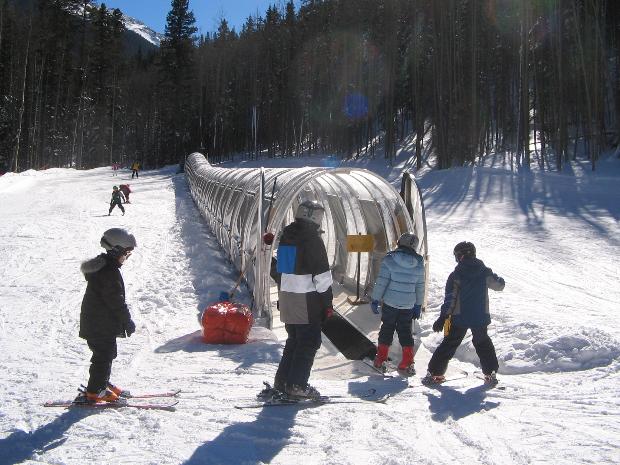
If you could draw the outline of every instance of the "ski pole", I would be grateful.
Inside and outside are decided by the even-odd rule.
[[[233,296],[238,287],[239,286],[242,279],[249,267],[253,262],[254,258],[254,253],[256,249],[257,248],[254,248],[251,253],[251,258],[246,265],[242,270],[235,284],[228,294],[228,300],[232,299]]]
[[[277,180],[277,175],[274,179],[274,180],[271,193],[270,198],[268,209],[266,217],[265,228],[264,233],[266,233],[268,224],[273,202],[275,189]]]

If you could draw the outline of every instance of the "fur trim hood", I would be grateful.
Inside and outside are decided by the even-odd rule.
[[[81,272],[85,275],[97,272],[104,268],[108,262],[106,254],[100,254],[100,255],[92,259],[86,261],[81,264],[80,268]]]

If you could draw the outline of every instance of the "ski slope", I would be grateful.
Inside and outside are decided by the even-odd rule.
[[[357,394],[370,388],[392,396],[387,402],[237,410],[234,405],[250,400],[275,373],[282,346],[275,332],[253,327],[250,343],[242,346],[209,346],[200,342],[199,311],[232,287],[239,274],[232,269],[195,209],[184,179],[174,167],[144,172],[134,181],[127,170],[113,178],[111,169],[29,171],[0,178],[0,464],[297,464],[407,464],[620,464],[620,351],[619,328],[620,160],[610,157],[600,162],[596,174],[575,164],[571,173],[513,173],[500,157],[484,166],[418,173],[427,209],[430,258],[429,306],[416,328],[416,378],[383,378],[372,373],[339,371],[321,352],[310,380],[325,395]],[[113,366],[112,382],[136,392],[182,389],[176,412],[119,409],[99,411],[43,408],[44,401],[74,398],[78,385],[87,381],[90,353],[84,341],[78,338],[79,310],[85,284],[78,265],[101,252],[100,235],[109,227],[125,227],[135,234],[139,245],[123,267],[128,302],[138,331],[131,338],[118,341],[119,355]],[[443,298],[445,279],[454,266],[451,248],[462,239],[475,242],[481,259],[507,281],[505,292],[490,294],[493,322],[489,330],[499,355],[501,389],[485,390],[474,374],[434,390],[418,385],[431,353],[442,338],[430,330]],[[376,171],[397,186],[403,168],[411,165],[405,154],[392,169],[379,160],[358,160],[356,166]],[[126,215],[106,213],[113,184],[130,183],[133,191]],[[477,358],[468,336],[449,367],[452,372],[479,370]],[[315,159],[265,160],[223,166],[296,166],[330,163],[334,160]],[[251,299],[243,289],[237,299],[248,304]]]

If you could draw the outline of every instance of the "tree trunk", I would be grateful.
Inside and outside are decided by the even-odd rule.
[[[15,147],[13,165],[14,172],[18,172],[19,164],[20,141],[21,137],[24,109],[25,111],[25,98],[27,74],[27,70],[29,61],[30,45],[32,26],[32,17],[33,13],[31,8],[30,14],[29,25],[26,47],[24,58],[22,82],[21,85],[21,100],[18,115],[18,122],[17,126]]]

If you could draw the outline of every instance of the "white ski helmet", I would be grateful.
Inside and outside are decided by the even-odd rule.
[[[417,252],[417,248],[419,244],[419,238],[412,232],[406,232],[401,235],[398,240],[397,243],[398,246],[406,248],[412,250],[413,252]]]
[[[313,200],[304,200],[298,207],[294,218],[308,221],[320,226],[324,215],[324,209],[322,205],[318,202]]]
[[[123,252],[127,250],[131,250],[137,246],[135,237],[126,230],[121,228],[112,228],[105,231],[100,242],[101,246],[108,251],[117,252]]]

